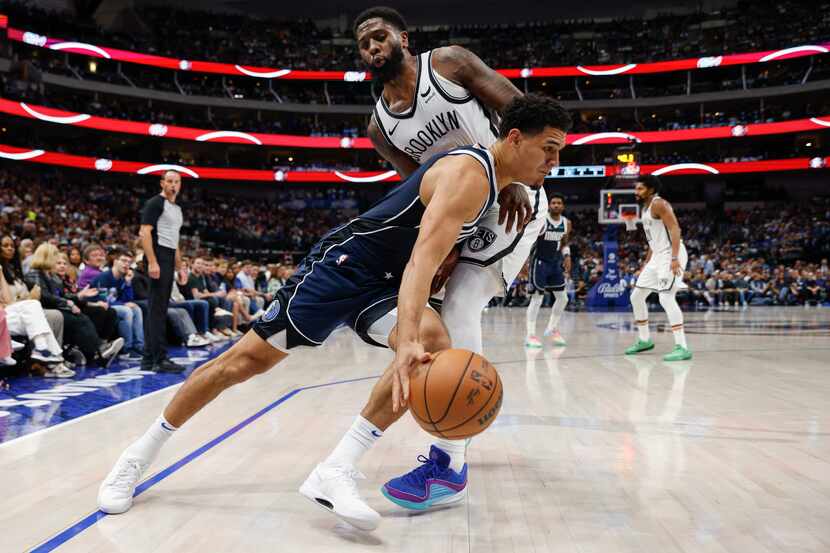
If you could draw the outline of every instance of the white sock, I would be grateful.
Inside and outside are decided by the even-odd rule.
[[[659,300],[661,305],[665,311],[674,336],[675,344],[687,348],[683,323],[683,314],[676,300],[675,292],[663,292],[659,294]]]
[[[154,421],[142,437],[127,448],[131,453],[149,464],[153,462],[157,456],[161,448],[177,429],[166,420],[162,414]]]
[[[376,426],[362,416],[358,415],[349,429],[335,448],[323,463],[327,465],[344,465],[355,467],[361,458],[383,434]]]
[[[681,324],[677,327],[672,327],[672,330],[676,346],[679,345],[686,349],[687,349],[687,343],[685,337],[684,327]]]
[[[640,288],[635,288],[631,295],[630,299],[638,331],[639,339],[645,341],[650,340],[650,330],[648,324],[648,309],[646,303],[646,298],[650,295],[651,291]]]
[[[555,300],[545,333],[550,333],[558,328],[558,325],[561,317],[564,312],[569,300],[566,292],[564,291],[554,291],[553,293]]]
[[[450,455],[450,468],[457,472],[461,471],[466,461],[466,450],[471,440],[470,438],[463,440],[456,440],[438,439],[433,442],[434,445]]]
[[[33,341],[34,343],[35,349],[40,350],[49,350],[48,339],[47,341],[46,335],[41,334],[33,337]]]
[[[531,298],[530,302],[527,308],[526,318],[527,328],[527,337],[534,336],[536,332],[536,322],[543,299],[543,294],[534,294]]]

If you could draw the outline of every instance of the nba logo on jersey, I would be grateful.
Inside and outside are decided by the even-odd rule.
[[[469,238],[468,247],[473,252],[477,252],[485,249],[495,242],[496,238],[496,234],[492,231],[483,227],[479,227],[473,236]]]

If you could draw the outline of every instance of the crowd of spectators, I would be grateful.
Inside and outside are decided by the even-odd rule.
[[[815,44],[827,39],[825,23],[830,14],[829,4],[781,0],[753,2],[742,0],[715,11],[660,15],[649,19],[600,19],[532,21],[520,24],[442,26],[439,21],[430,21],[428,27],[414,27],[410,41],[419,52],[450,43],[469,44],[488,62],[499,67],[519,67],[627,63],[778,49],[798,44]],[[303,69],[353,69],[359,66],[359,59],[351,44],[351,28],[322,28],[311,20],[285,20],[236,14],[222,14],[193,10],[179,10],[166,6],[143,6],[121,16],[125,29],[108,32],[83,17],[61,17],[25,2],[7,0],[0,3],[0,10],[9,15],[13,26],[67,39],[83,40],[123,49],[192,60],[216,60],[249,65]],[[422,14],[410,14],[414,20]]]
[[[743,2],[716,12],[661,16],[651,19],[556,21],[446,27],[438,25],[413,29],[409,40],[414,53],[449,44],[462,44],[477,53],[487,63],[497,68],[561,65],[619,64],[785,48],[793,45],[821,43],[829,38],[821,22],[830,15],[826,3],[810,8],[800,1]],[[214,13],[176,10],[166,7],[143,7],[132,13],[129,31],[106,32],[88,20],[61,17],[20,2],[0,3],[0,11],[8,13],[13,24],[45,34],[189,60],[207,60],[271,67],[354,70],[362,68],[349,29],[320,28],[312,21],[281,21],[236,15],[217,17]],[[45,71],[83,78],[181,93],[309,104],[366,104],[373,100],[367,83],[331,90],[321,83],[299,83],[177,72],[97,60],[92,68],[86,58],[15,44],[13,51],[25,60],[33,60],[35,72]],[[571,83],[550,86],[549,91],[562,99],[629,98],[633,85],[637,97],[659,96],[794,84],[805,78],[816,80],[830,76],[830,65],[820,56],[810,62],[799,61],[748,66],[743,74],[740,68],[723,68],[697,74],[691,83],[682,72],[644,79],[580,79],[578,93]],[[548,86],[548,82],[530,81],[532,87]]]
[[[69,378],[80,365],[107,366],[114,358],[138,361],[143,347],[143,321],[149,284],[137,231],[141,190],[110,185],[75,185],[59,172],[41,174],[36,178],[0,168],[0,364],[10,367],[19,361],[48,377]],[[237,337],[261,312],[292,272],[294,264],[325,232],[354,216],[372,200],[367,192],[337,188],[284,189],[265,200],[236,195],[209,195],[195,188],[181,198],[191,216],[183,230],[184,263],[177,274],[168,316],[170,340],[193,348]],[[819,198],[797,206],[781,202],[715,213],[676,209],[691,262],[684,277],[689,289],[680,295],[681,302],[703,308],[760,305],[818,305],[827,302],[830,289],[830,200]],[[575,230],[570,243],[574,261],[569,288],[576,309],[581,307],[590,288],[603,277],[602,242],[605,229],[597,223],[595,210],[575,209],[567,212]],[[641,234],[614,228],[619,234],[619,269],[627,285],[633,286],[646,252]],[[522,305],[527,276],[521,276],[512,286],[506,305]],[[250,261],[241,247],[246,243],[269,246],[257,261]]]

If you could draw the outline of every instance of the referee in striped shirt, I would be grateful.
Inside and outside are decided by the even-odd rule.
[[[166,317],[175,273],[181,262],[179,243],[180,232],[183,222],[182,210],[175,202],[181,188],[181,175],[172,169],[163,174],[160,182],[161,193],[150,198],[143,207],[139,234],[147,263],[150,282],[148,315],[145,319],[145,349],[142,361],[142,369],[160,372],[181,372],[183,368],[169,360],[165,347]]]

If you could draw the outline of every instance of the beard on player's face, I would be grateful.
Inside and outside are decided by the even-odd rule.
[[[396,43],[391,46],[389,54],[384,64],[379,67],[375,67],[371,62],[367,64],[372,74],[374,80],[382,84],[395,79],[399,76],[402,70],[404,56],[402,47],[400,43]]]

